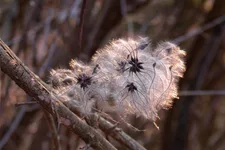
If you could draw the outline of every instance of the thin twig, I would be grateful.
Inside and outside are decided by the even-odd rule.
[[[133,37],[134,33],[134,28],[133,23],[131,17],[128,17],[127,13],[128,11],[127,4],[126,0],[120,0],[120,4],[121,12],[122,16],[124,17],[127,24],[128,32],[128,36]]]
[[[3,114],[1,112],[3,112],[6,99],[7,99],[9,94],[10,88],[12,84],[10,83],[12,83],[10,79],[9,81],[7,78],[7,82],[6,89],[2,97],[1,96],[0,108],[0,114]]]
[[[79,4],[80,6],[81,0],[74,0],[74,1],[71,8],[69,13],[69,17],[75,18],[76,21],[76,19],[79,20],[77,19],[80,13]]]
[[[60,144],[58,135],[57,130],[55,123],[55,122],[52,115],[46,111],[44,109],[46,119],[48,123],[49,127],[51,131],[52,142],[52,146],[53,150],[60,150],[61,148],[60,149]]]
[[[83,0],[81,12],[80,17],[79,33],[79,42],[80,50],[82,51],[83,46],[82,45],[83,33],[84,21],[85,9],[87,1],[85,0]]]
[[[179,96],[198,96],[213,95],[225,95],[225,90],[198,90],[194,91],[181,91],[179,92]]]
[[[15,104],[16,107],[27,105],[31,105],[36,104],[38,103],[35,101],[26,101],[24,102],[20,102]]]
[[[1,150],[8,141],[14,131],[15,131],[23,117],[26,111],[26,107],[28,106],[25,106],[21,108],[17,114],[16,118],[15,118],[11,124],[9,129],[3,137],[0,142],[0,150]]]
[[[187,33],[187,34],[180,36],[173,40],[172,42],[176,44],[180,44],[180,43],[189,39],[200,34],[201,34],[207,30],[216,26],[220,24],[225,23],[225,15],[221,16],[217,18],[211,22],[210,22],[199,28]]]

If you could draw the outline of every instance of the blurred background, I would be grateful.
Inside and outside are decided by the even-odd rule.
[[[88,62],[97,49],[102,47],[112,39],[124,37],[130,37],[145,36],[149,37],[154,45],[161,41],[169,40],[177,44],[188,53],[186,61],[187,69],[184,78],[180,80],[179,87],[180,100],[175,100],[172,109],[160,111],[160,119],[156,122],[160,129],[158,130],[151,121],[140,119],[135,117],[130,119],[131,124],[139,129],[145,129],[145,132],[137,132],[123,126],[124,131],[134,138],[148,150],[225,150],[225,144],[225,25],[225,0],[0,0],[0,38],[9,45],[19,58],[33,71],[41,77],[44,81],[48,82],[49,71],[53,68],[66,68],[71,58],[78,58],[83,61]],[[32,101],[11,79],[1,72],[0,103],[0,149],[9,150],[47,150],[51,149],[51,136],[45,116],[39,105],[33,103],[24,105],[23,103]],[[59,131],[60,145],[62,150],[71,150],[80,149],[84,143],[80,138],[62,126]],[[114,143],[117,148],[122,150],[127,149],[118,143]]]

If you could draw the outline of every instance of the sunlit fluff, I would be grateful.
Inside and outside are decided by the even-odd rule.
[[[119,110],[123,110],[123,113],[140,115],[146,118],[155,120],[158,117],[157,112],[162,108],[168,108],[171,104],[173,98],[177,98],[177,81],[178,77],[182,77],[183,73],[185,70],[183,59],[185,52],[181,50],[175,45],[171,43],[167,42],[161,43],[155,49],[151,48],[150,43],[147,38],[140,38],[136,40],[131,39],[125,40],[122,39],[113,41],[107,46],[101,50],[99,50],[92,60],[94,64],[98,64],[100,67],[100,72],[105,76],[110,77],[110,82],[106,83],[110,89],[112,89],[113,93],[112,95],[114,99]]]
[[[159,44],[153,49],[148,38],[140,38],[135,39],[121,39],[113,41],[102,49],[97,51],[95,55],[94,55],[90,64],[85,64],[76,60],[72,60],[70,64],[72,70],[59,69],[51,72],[51,82],[55,90],[61,95],[69,100],[73,100],[80,106],[84,113],[91,113],[97,102],[101,102],[98,104],[110,103],[109,107],[112,107],[114,111],[123,115],[127,115],[132,114],[154,120],[158,117],[158,111],[163,108],[168,108],[171,104],[173,99],[177,97],[177,83],[179,78],[183,76],[185,69],[184,60],[185,52],[175,45],[169,42],[164,42]]]
[[[70,62],[71,70],[67,69],[64,69],[52,70],[51,73],[50,81],[52,84],[54,89],[54,93],[56,93],[58,97],[61,97],[66,100],[72,101],[75,106],[80,108],[81,112],[85,115],[92,112],[92,110],[96,101],[99,100],[103,101],[104,95],[106,95],[102,92],[100,84],[102,82],[98,81],[101,79],[95,71],[96,71],[94,67],[93,68],[83,63],[76,60],[73,60]],[[69,82],[66,84],[62,84],[66,81]],[[52,83],[58,83],[56,87],[55,84]]]

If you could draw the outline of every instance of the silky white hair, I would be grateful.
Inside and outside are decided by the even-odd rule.
[[[165,109],[171,106],[172,100],[177,97],[177,83],[180,77],[182,77],[185,70],[185,66],[184,61],[185,51],[181,50],[177,45],[169,42],[163,42],[159,44],[154,48],[151,47],[151,44],[148,38],[139,37],[135,39],[120,39],[111,41],[108,45],[96,52],[89,64],[85,64],[77,60],[72,60],[70,64],[72,70],[60,69],[51,71],[51,75],[50,80],[53,86],[54,90],[58,91],[68,91],[64,93],[60,92],[66,99],[76,101],[82,109],[84,114],[87,113],[91,113],[95,103],[98,101],[100,105],[104,103],[102,106],[106,107],[105,103],[109,103],[108,107],[114,108],[112,110],[122,115],[134,114],[148,119],[155,120],[158,118],[158,111],[161,109]],[[69,84],[63,84],[67,78]],[[73,96],[67,94],[71,92]],[[57,82],[57,86],[53,85]],[[113,105],[110,104],[113,100]]]

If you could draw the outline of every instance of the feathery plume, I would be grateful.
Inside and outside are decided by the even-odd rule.
[[[178,77],[182,77],[183,73],[185,70],[183,59],[185,52],[181,50],[175,45],[169,42],[165,42],[157,46],[154,51],[150,46],[150,41],[146,38],[140,38],[136,40],[132,39],[125,40],[121,39],[113,41],[107,46],[101,50],[97,51],[97,54],[93,57],[92,62],[100,66],[100,72],[110,79],[107,87],[113,91],[112,95],[114,100],[116,101],[116,106],[120,111],[122,107],[123,113],[130,114],[134,114],[142,116],[146,118],[154,120],[158,117],[157,112],[162,108],[167,108],[171,105],[172,99],[177,97],[177,88],[176,86]]]
[[[173,99],[177,97],[177,83],[180,77],[182,77],[185,70],[184,60],[185,52],[175,45],[169,42],[164,42],[159,44],[153,49],[148,38],[140,37],[136,39],[119,39],[113,41],[102,49],[97,51],[89,65],[79,61],[73,60],[70,62],[71,70],[61,69],[51,71],[51,83],[57,92],[68,99],[77,103],[81,109],[83,113],[91,113],[94,106],[97,103],[103,107],[110,107],[121,115],[125,115],[134,114],[138,116],[142,116],[148,119],[156,120],[158,117],[158,111],[163,108],[168,108],[171,104]],[[109,105],[113,103],[115,105]]]

